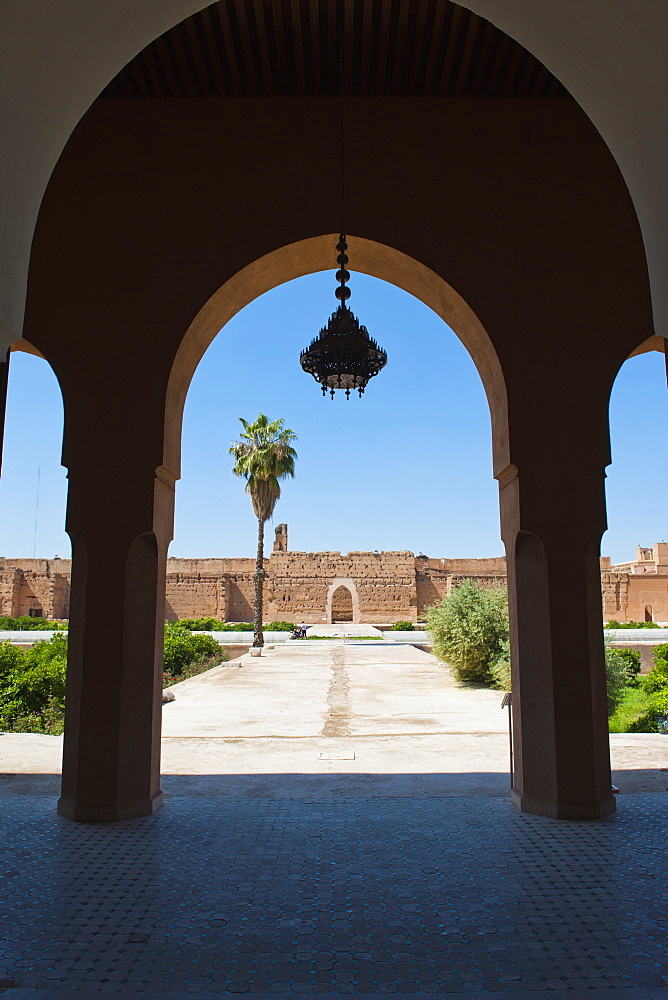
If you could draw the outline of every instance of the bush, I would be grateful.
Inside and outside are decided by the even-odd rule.
[[[637,687],[639,684],[639,677],[641,670],[641,656],[639,652],[629,649],[622,648],[617,650],[617,653],[625,660],[627,672],[627,685]]]
[[[54,635],[49,641],[40,641],[24,653],[6,643],[0,644],[0,727],[8,731],[25,732],[58,733],[62,732],[64,705],[67,650],[67,635]]]
[[[291,623],[283,621],[274,621],[270,623],[262,626],[264,631],[292,631],[295,627],[295,625]],[[253,630],[253,626],[251,626],[251,630]]]
[[[647,676],[638,680],[635,663],[632,664],[631,680],[627,684],[624,696],[610,722],[610,730],[616,732],[658,732],[664,730],[657,721],[657,716],[662,718],[668,709],[668,644],[663,644],[654,649],[654,667]],[[619,652],[628,655],[633,651],[621,650]]]
[[[646,694],[654,694],[668,687],[668,644],[663,644],[656,647],[653,655],[654,665],[653,669],[641,680],[641,685]]]
[[[609,732],[624,733],[629,731],[629,727],[648,709],[651,696],[646,695],[640,686],[627,686],[623,697],[612,716],[609,717]]]
[[[164,673],[172,678],[181,676],[188,667],[198,660],[209,660],[215,657],[223,658],[217,641],[210,636],[200,635],[193,635],[189,629],[183,627],[179,624],[165,623],[164,652]]]
[[[491,672],[493,680],[493,685],[496,689],[508,692],[512,690],[511,670],[510,647],[509,639],[504,642],[499,657],[492,667]]]
[[[629,732],[640,732],[651,733],[664,731],[661,725],[662,719],[665,725],[665,713],[668,712],[668,689],[664,689],[650,697],[649,703],[647,709],[634,719],[630,724],[627,730]]]
[[[66,630],[68,626],[62,623],[51,621],[41,618],[35,618],[28,616],[21,616],[14,618],[6,616],[0,616],[0,631],[60,630]]]
[[[622,654],[630,652],[616,649],[606,643],[605,650],[605,668],[606,676],[607,708],[608,718],[612,715],[623,699],[630,675],[634,680],[636,675],[629,673],[630,665],[628,658]]]
[[[464,580],[460,586],[447,598],[428,609],[426,627],[432,638],[434,652],[437,657],[451,666],[458,680],[488,684],[496,682],[491,669],[504,653],[508,635],[507,595],[505,589],[498,587],[490,588],[482,587],[469,580]]]
[[[203,617],[195,619],[182,619],[175,623],[169,624],[175,624],[190,631],[221,631],[226,630],[226,624],[213,617]]]
[[[413,631],[414,627],[412,622],[407,621],[398,621],[392,626],[391,631]]]
[[[647,622],[638,622],[632,621],[622,624],[615,620],[610,620],[605,626],[606,629],[654,629],[662,627],[653,621]]]

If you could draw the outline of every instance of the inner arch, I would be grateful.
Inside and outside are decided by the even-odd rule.
[[[180,472],[181,428],[185,400],[194,372],[207,349],[225,324],[255,298],[290,280],[320,271],[334,269],[337,234],[328,234],[303,240],[277,249],[255,261],[238,272],[215,292],[199,311],[185,333],[173,365],[166,394],[164,464],[178,479]],[[494,475],[498,478],[509,465],[506,386],[498,357],[487,333],[472,309],[456,291],[436,273],[415,259],[389,246],[360,237],[348,236],[349,253],[353,270],[390,282],[420,300],[434,311],[455,333],[469,352],[483,383],[491,415]]]

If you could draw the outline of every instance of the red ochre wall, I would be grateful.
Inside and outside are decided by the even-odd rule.
[[[266,559],[265,620],[325,622],[328,592],[335,580],[351,580],[358,594],[361,622],[384,624],[399,620],[422,621],[427,607],[448,595],[466,578],[488,586],[506,582],[506,566],[504,557],[481,559],[440,559],[399,552],[315,552],[277,552]],[[168,619],[209,616],[222,620],[243,622],[252,621],[255,560],[239,558],[172,559],[168,559],[168,569],[165,614]],[[32,559],[12,560],[0,560],[0,615],[16,616],[29,614],[31,609],[41,609],[44,618],[64,619],[69,615],[70,560]],[[602,578],[604,620],[644,620],[646,607],[652,608],[653,621],[668,621],[668,575],[637,575],[603,569]]]

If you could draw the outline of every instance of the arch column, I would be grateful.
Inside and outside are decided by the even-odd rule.
[[[126,400],[123,416],[117,400],[111,411],[122,426],[112,430],[113,420],[95,436],[95,420],[84,426],[76,421],[76,443],[66,441],[65,453],[69,480],[67,528],[72,540],[72,574],[62,789],[57,812],[78,821],[106,822],[150,814],[161,806],[160,775],[160,746],[164,611],[167,548],[172,537],[175,475],[151,462],[151,422],[159,438],[163,420],[133,413]],[[100,462],[107,443],[107,462]]]
[[[599,557],[601,535],[606,527],[604,488],[607,438],[596,432],[592,414],[568,408],[567,401],[556,407],[541,405],[538,397],[533,414],[524,412],[524,427],[539,428],[540,445],[517,448],[523,457],[499,475],[502,532],[507,554],[513,693],[515,768],[513,799],[520,810],[557,818],[588,819],[600,817],[616,809],[611,786]],[[511,452],[514,437],[511,421]]]

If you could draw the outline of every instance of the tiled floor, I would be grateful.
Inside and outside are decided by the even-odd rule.
[[[504,798],[343,798],[338,801],[286,799],[173,799],[154,817],[103,826],[74,824],[56,816],[50,798],[19,796],[2,798],[2,938],[0,972],[19,988],[91,991],[302,993],[421,993],[660,986],[668,973],[666,879],[668,860],[665,849],[668,795],[623,797],[617,815],[596,823],[559,822],[517,813]]]

